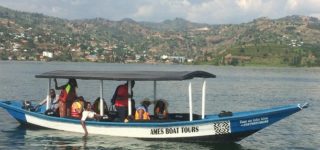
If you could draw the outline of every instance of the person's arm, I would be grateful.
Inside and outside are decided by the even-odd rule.
[[[85,133],[84,135],[85,137],[89,134],[88,133],[86,126],[85,121],[82,121],[81,119],[81,124],[83,128]]]
[[[39,106],[40,106],[46,103],[47,101],[47,99],[42,100],[39,104]]]
[[[58,87],[57,82],[56,78],[55,80],[54,78],[55,86],[56,91],[57,90],[61,90],[65,88],[65,85]]]
[[[168,111],[165,109],[163,113],[165,119],[169,118],[168,117]]]
[[[131,88],[131,94],[130,96],[128,92],[128,98],[129,96],[132,100],[133,96],[133,90]]]
[[[39,104],[38,103],[35,107],[35,111],[36,110],[40,107],[47,102],[47,99],[42,100]]]
[[[102,116],[94,112],[94,117],[96,120],[100,120],[102,117]]]

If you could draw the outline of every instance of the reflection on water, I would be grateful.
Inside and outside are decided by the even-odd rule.
[[[47,129],[38,129],[35,127],[28,127],[20,125],[21,126],[14,127],[9,130],[0,132],[5,135],[6,139],[1,139],[0,142],[5,145],[0,145],[0,149],[3,148],[9,147],[12,149],[40,149],[56,149],[65,150],[74,149],[78,150],[79,149],[122,149],[199,149],[197,150],[206,149],[211,149],[215,150],[224,149],[240,150],[243,149],[241,145],[236,143],[195,143],[173,142],[168,142],[160,141],[162,142],[152,141],[144,141],[132,138],[125,138],[106,136],[89,135],[88,137],[84,138],[81,134],[59,131]],[[6,140],[7,142],[2,141]]]

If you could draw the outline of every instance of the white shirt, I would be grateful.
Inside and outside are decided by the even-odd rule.
[[[53,110],[57,109],[59,106],[59,102],[58,98],[59,100],[59,95],[56,95],[56,97],[52,99],[51,98],[50,96],[51,102],[51,107],[50,105],[51,108],[49,109]],[[47,101],[47,99],[44,99],[41,103],[40,101],[40,105],[42,105],[46,103]]]
[[[57,96],[56,98],[52,99],[51,100],[51,109],[54,110],[58,108],[59,106],[59,101]]]
[[[82,112],[82,116],[81,121],[85,121],[87,117],[88,118],[94,118],[94,116],[96,113],[92,111],[88,111],[86,110]]]

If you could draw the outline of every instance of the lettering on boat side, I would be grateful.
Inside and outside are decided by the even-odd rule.
[[[159,128],[151,129],[150,132],[151,135],[156,135],[171,134],[178,134],[180,133],[185,134],[190,133],[199,132],[199,127],[197,126],[194,126],[190,127],[184,127],[168,128]]]
[[[240,126],[244,127],[263,124],[269,123],[269,118],[267,117],[259,117],[261,118],[257,118],[245,120],[240,120]]]
[[[214,122],[213,125],[214,130],[216,135],[222,134],[226,134],[231,133],[230,128],[230,121],[222,121],[218,122]]]

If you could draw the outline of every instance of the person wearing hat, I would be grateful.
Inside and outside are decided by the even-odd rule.
[[[141,103],[141,105],[140,106],[136,108],[135,116],[135,120],[150,120],[149,112],[148,111],[148,107],[151,103],[149,99],[147,98],[145,98]]]

